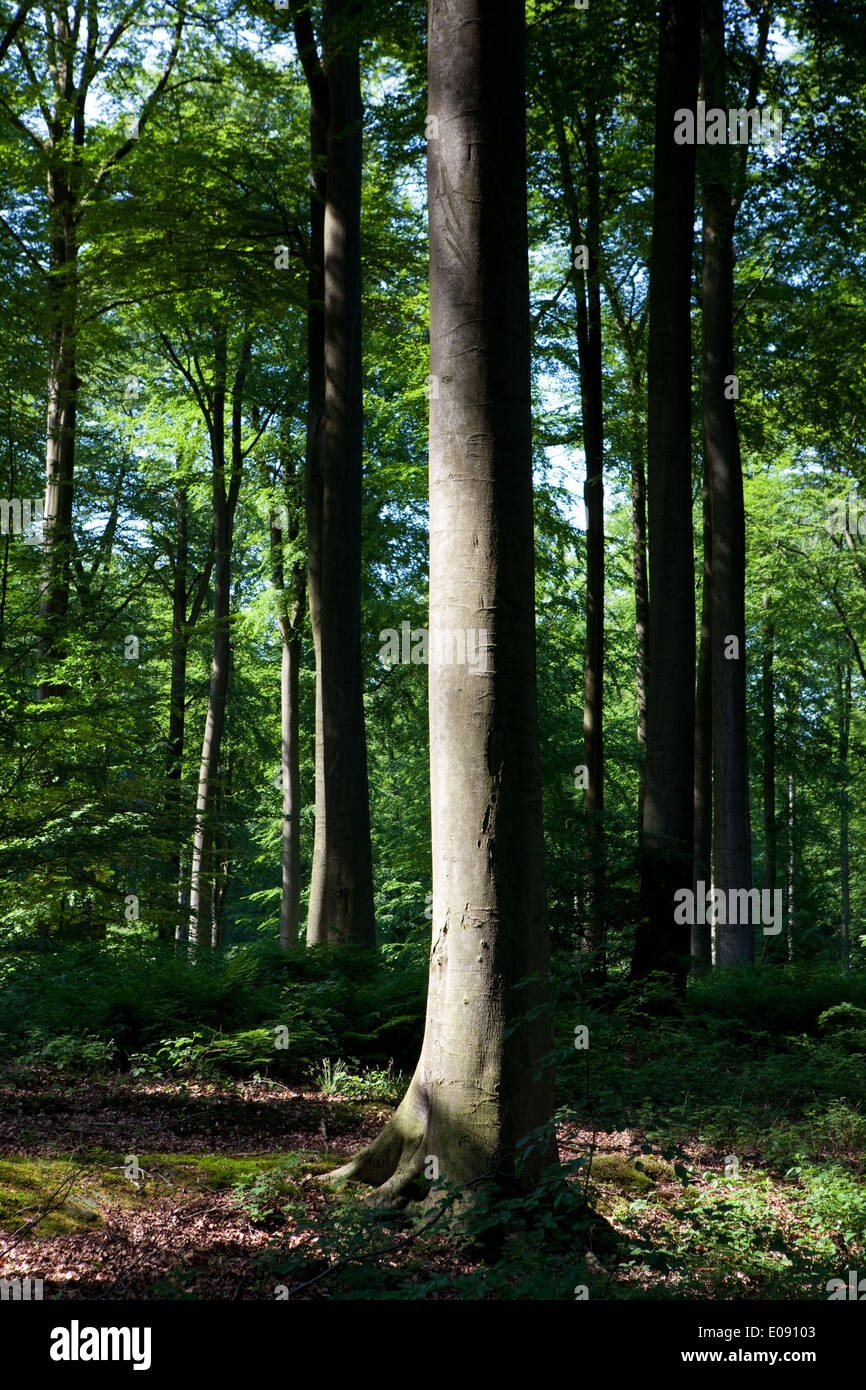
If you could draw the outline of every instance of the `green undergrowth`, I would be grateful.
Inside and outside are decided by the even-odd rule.
[[[274,1204],[297,1194],[299,1182],[307,1175],[328,1171],[345,1156],[334,1152],[304,1152],[234,1156],[198,1154],[118,1154],[100,1150],[91,1151],[53,1158],[9,1157],[0,1158],[0,1229],[7,1234],[19,1234],[25,1226],[34,1238],[46,1238],[101,1226],[111,1208],[145,1208],[169,1195],[188,1199],[206,1191],[230,1193],[237,1209],[262,1214],[264,1193]]]

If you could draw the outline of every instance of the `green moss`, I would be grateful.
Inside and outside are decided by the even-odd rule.
[[[675,1179],[674,1171],[670,1164],[651,1156],[645,1156],[637,1160],[618,1154],[595,1155],[592,1161],[590,1173],[592,1179],[597,1182],[612,1185],[626,1193],[645,1193],[651,1190],[659,1180],[671,1181]],[[635,1166],[636,1161],[641,1164],[641,1169]]]
[[[303,1175],[325,1173],[345,1159],[341,1154],[303,1151],[236,1156],[225,1155],[140,1153],[135,1155],[141,1172],[140,1181],[131,1180],[125,1173],[127,1155],[103,1150],[90,1150],[86,1155],[49,1158],[0,1158],[0,1231],[14,1232],[36,1216],[55,1194],[57,1203],[32,1229],[33,1236],[44,1237],[66,1234],[102,1223],[107,1208],[141,1208],[170,1194],[205,1190],[224,1191],[273,1173],[275,1194],[288,1194]],[[68,1192],[62,1193],[63,1184],[79,1170]]]

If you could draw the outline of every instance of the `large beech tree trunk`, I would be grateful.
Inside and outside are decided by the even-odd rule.
[[[729,145],[706,147],[703,174],[703,310],[702,389],[704,444],[712,514],[711,590],[713,814],[713,886],[727,895],[734,889],[750,889],[752,885],[746,699],[745,582],[745,523],[741,458],[736,414],[733,363],[733,284],[734,170]],[[703,0],[703,89],[708,108],[727,105],[723,0]],[[754,960],[754,922],[716,925],[716,958],[719,965]]]
[[[308,523],[310,530],[310,598],[317,671],[316,821],[306,944],[339,943],[374,946],[375,938],[361,639],[360,587],[363,441],[360,230],[362,150],[362,109],[357,35],[353,36],[351,0],[324,0],[327,129],[323,255],[324,424],[321,451],[315,434],[309,449]],[[314,100],[312,131],[314,164],[321,135],[322,102]],[[311,353],[319,348],[319,325],[313,320],[307,328]],[[313,73],[318,67],[306,41],[307,65]],[[310,292],[319,273],[311,257]],[[318,209],[312,227],[314,245],[318,229]],[[311,408],[314,386],[311,356]]]
[[[528,283],[523,62],[524,12],[523,0],[431,0],[429,12],[429,112],[439,123],[427,149],[430,226],[431,374],[439,380],[430,405],[430,720],[433,877],[433,925],[426,1027],[421,1056],[406,1096],[392,1120],[374,1143],[331,1177],[366,1179],[385,1200],[409,1196],[429,1157],[437,1158],[440,1176],[460,1185],[490,1177],[511,1189],[528,1189],[555,1156],[552,1072],[541,804],[537,748]],[[473,629],[487,660],[476,669],[439,659],[439,633]],[[517,1177],[514,1160],[522,1139],[534,1131],[546,1134]]]
[[[674,113],[681,108],[696,108],[699,58],[699,15],[694,0],[662,0],[655,122],[654,196],[650,283],[648,366],[648,498],[650,609],[648,653],[647,746],[641,876],[642,917],[636,937],[632,974],[637,979],[655,970],[668,971],[684,986],[689,943],[682,927],[674,924],[675,892],[689,885],[692,877],[695,666],[695,610],[691,475],[691,336],[690,313],[695,173],[695,147],[674,143]]]

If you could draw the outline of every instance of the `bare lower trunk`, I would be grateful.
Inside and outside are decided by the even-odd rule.
[[[701,622],[695,714],[694,831],[694,861],[693,888],[697,896],[699,884],[709,885],[711,881],[712,811],[712,697],[711,674],[711,550],[712,541],[711,510],[709,488],[705,477],[703,492],[703,568]],[[695,973],[712,964],[712,927],[695,921],[691,928],[692,969]]]
[[[327,158],[330,103],[328,84],[317,50],[315,36],[309,13],[293,2],[293,20],[296,42],[310,92],[310,246],[307,294],[307,349],[308,395],[304,486],[307,546],[307,591],[316,672],[315,695],[315,786],[316,808],[310,902],[323,902],[325,892],[325,865],[324,842],[326,818],[325,746],[322,699],[322,536],[324,497],[325,385],[325,316],[324,231],[327,190]],[[327,942],[327,925],[318,913],[308,913],[306,940],[309,947]]]
[[[373,947],[375,938],[362,660],[360,602],[363,434],[362,379],[360,214],[361,210],[362,118],[358,40],[349,33],[352,6],[348,0],[325,0],[329,113],[324,244],[324,301],[325,415],[321,528],[317,583],[317,745],[316,825],[307,935],[308,944],[328,942]]]
[[[648,366],[648,491],[650,610],[648,656],[647,747],[641,877],[642,919],[637,930],[632,968],[633,979],[663,969],[684,989],[688,963],[688,939],[675,920],[675,893],[691,883],[693,847],[695,651],[695,611],[691,476],[691,270],[693,235],[695,147],[674,143],[675,111],[694,108],[697,96],[699,29],[695,0],[662,0],[655,126],[654,200],[650,282]]]
[[[199,773],[190,879],[190,914],[189,941],[191,945],[207,941],[212,933],[213,836],[221,746],[224,727],[230,658],[229,611],[230,567],[227,547],[231,541],[225,517],[220,517],[215,528],[216,556],[214,570],[214,629],[210,685]]]
[[[787,783],[787,878],[786,931],[786,953],[789,961],[794,959],[795,863],[795,780],[793,772],[789,772]]]
[[[842,685],[839,730],[839,759],[842,771],[842,785],[840,801],[840,874],[841,896],[840,932],[841,936],[841,957],[844,971],[850,970],[850,871],[849,848],[849,794],[848,790],[849,770],[848,766],[851,706],[851,662],[847,661]]]
[[[46,484],[43,537],[44,563],[40,609],[40,655],[44,661],[59,662],[64,656],[63,636],[69,604],[72,558],[72,529],[78,381],[76,366],[76,342],[78,251],[76,236],[74,195],[64,175],[55,169],[49,176],[51,210],[49,302],[50,321],[46,461]],[[39,699],[65,695],[65,683],[48,678],[41,681]]]
[[[299,677],[301,654],[301,630],[304,616],[306,592],[304,572],[300,562],[292,566],[289,591],[286,586],[284,544],[297,538],[299,523],[289,484],[291,463],[287,448],[283,453],[282,472],[286,499],[284,528],[279,528],[272,514],[270,524],[272,582],[276,597],[281,645],[280,705],[281,709],[281,788],[282,802],[280,943],[283,949],[292,950],[298,946],[301,880],[300,834],[301,801],[299,733]]]
[[[231,655],[230,631],[231,563],[234,517],[240,485],[243,458],[240,439],[243,392],[250,359],[251,337],[245,336],[232,391],[231,459],[230,480],[226,488],[226,460],[224,423],[227,359],[226,331],[222,325],[215,328],[214,379],[211,412],[211,444],[213,475],[212,498],[214,514],[214,575],[213,649],[209,695],[199,774],[190,878],[190,912],[189,943],[193,947],[219,934],[214,928],[213,882],[213,834]]]
[[[433,876],[433,925],[426,1030],[421,1056],[406,1097],[375,1143],[332,1176],[360,1178],[377,1186],[379,1199],[410,1198],[434,1172],[460,1186],[492,1178],[511,1190],[528,1190],[555,1155],[542,828],[537,746],[523,55],[524,14],[521,0],[432,0],[429,12],[429,108],[439,125],[428,149],[431,267],[431,372],[440,385],[430,404],[430,720]],[[475,633],[483,659],[475,666],[442,658],[443,637],[458,627]],[[519,1175],[515,1156],[530,1133],[538,1139]]]
[[[712,534],[711,582],[713,797],[713,886],[730,900],[732,891],[752,889],[746,693],[745,574],[745,522],[741,457],[735,407],[737,387],[733,367],[733,280],[734,174],[730,148],[726,144],[706,148],[703,172],[703,310],[702,401],[706,462],[711,498]],[[723,0],[704,0],[704,94],[709,107],[725,106],[726,74]],[[755,929],[749,897],[749,921],[719,923],[716,934],[718,963],[722,965],[754,960]]]
[[[775,633],[773,622],[767,617],[764,625],[763,640],[762,683],[763,731],[763,802],[764,848],[763,888],[772,892],[776,889],[777,869],[776,795],[776,745],[774,655]],[[762,597],[762,606],[765,613],[769,612],[770,603],[768,594],[765,590]]]
[[[189,640],[186,627],[188,544],[187,517],[187,496],[180,488],[174,498],[177,521],[172,592],[172,641],[167,748],[165,815],[167,831],[172,840],[169,862],[169,879],[168,900],[173,910],[176,903],[179,889],[182,841],[181,785],[185,731],[186,679]]]
[[[647,569],[646,484],[638,399],[641,387],[640,374],[636,369],[630,372],[630,389],[632,403],[631,484],[632,506],[632,539],[635,600],[636,684],[637,708],[637,737],[639,764],[638,777],[638,835],[640,840],[643,825],[645,789],[646,713],[647,687],[647,655],[649,612]]]
[[[584,761],[589,776],[583,806],[589,820],[587,840],[591,883],[586,942],[596,970],[604,976],[605,926],[604,766],[603,693],[604,649],[604,590],[605,586],[602,361],[601,306],[599,276],[600,168],[594,121],[587,119],[587,206],[589,257],[585,302],[582,272],[578,284],[579,337],[584,450],[586,459],[586,480],[584,492],[587,528],[586,635],[584,678]]]

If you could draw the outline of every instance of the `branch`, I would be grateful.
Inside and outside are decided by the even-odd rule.
[[[196,399],[198,405],[204,417],[208,429],[212,432],[212,421],[209,403],[201,391],[192,374],[179,358],[166,334],[160,333],[159,335],[165,349],[176,368],[186,380]]]
[[[327,80],[318,51],[308,3],[302,7],[298,0],[293,0],[291,5],[294,35],[298,52],[310,94],[312,112],[317,122],[323,129],[327,129],[329,122],[329,98]]]
[[[103,163],[97,174],[90,192],[81,202],[82,207],[93,201],[103,184],[110,169],[124,158],[134,146],[148,119],[155,105],[164,91],[178,54],[185,17],[185,11],[181,2],[177,23],[174,30],[171,50],[162,74],[150,97],[144,102],[136,124],[137,134],[128,138]],[[102,56],[96,63],[93,75],[98,71],[103,59]]]
[[[17,12],[5,34],[0,42],[0,62],[2,60],[24,22],[35,0],[24,0]]]

